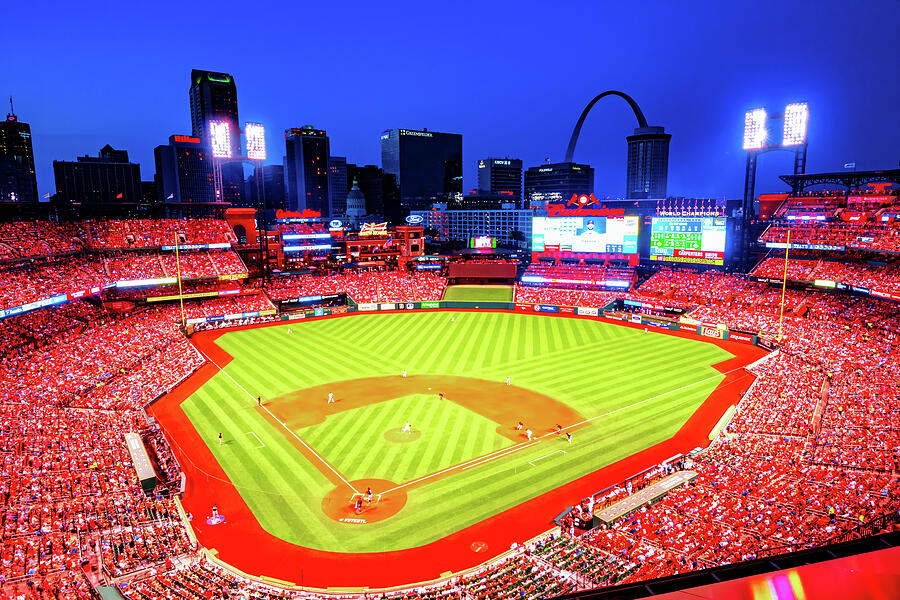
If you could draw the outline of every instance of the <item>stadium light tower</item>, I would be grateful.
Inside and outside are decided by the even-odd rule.
[[[262,224],[262,235],[259,241],[259,265],[265,282],[268,277],[268,238],[264,178],[264,167],[263,162],[266,158],[265,129],[261,124],[247,122],[244,127],[244,132],[247,152],[246,159],[254,163],[256,167],[254,177],[256,181],[258,204],[257,208],[258,224]]]
[[[807,135],[809,116],[809,110],[806,102],[788,104],[783,115],[768,115],[765,108],[756,108],[745,112],[743,148],[747,153],[742,211],[740,261],[746,267],[750,257],[750,249],[753,243],[751,239],[751,224],[755,216],[754,203],[757,162],[760,154],[772,151],[794,151],[794,175],[805,174],[807,147]],[[767,126],[769,120],[783,118],[783,131],[781,144],[771,144]]]
[[[213,160],[214,173],[215,201],[219,203],[223,201],[222,163],[222,159],[232,158],[231,137],[230,127],[228,121],[209,121],[210,144]]]

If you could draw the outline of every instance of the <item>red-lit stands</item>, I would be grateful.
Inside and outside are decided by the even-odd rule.
[[[0,223],[0,260],[16,259],[60,254],[80,251],[83,247],[83,232],[79,224],[59,223],[44,221],[18,221]]]
[[[533,263],[525,270],[520,281],[529,285],[543,286],[559,288],[598,289],[602,287],[619,289],[624,292],[629,290],[634,279],[634,269],[630,267],[619,267],[603,265],[552,265],[544,263]]]
[[[613,300],[622,297],[622,293],[593,290],[565,289],[546,287],[533,287],[517,285],[515,289],[515,303],[542,304],[564,306],[603,307]]]
[[[236,238],[225,221],[218,219],[138,219],[136,220],[116,220],[86,221],[84,225],[87,231],[90,247],[97,249],[148,248],[168,245],[184,244],[236,243]]]
[[[447,278],[425,271],[410,274],[394,271],[386,272],[348,272],[325,275],[276,277],[268,284],[267,290],[272,300],[284,300],[292,298],[340,293],[347,293],[357,302],[393,302],[436,301],[441,299]]]
[[[107,280],[102,261],[97,258],[68,258],[25,265],[14,265],[0,271],[0,309],[18,306],[63,293],[81,290],[103,285]]]

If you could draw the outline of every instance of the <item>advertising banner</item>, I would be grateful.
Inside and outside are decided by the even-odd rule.
[[[640,324],[641,322],[641,316],[637,314],[632,314],[630,318],[630,322]]]
[[[378,306],[380,310],[395,310],[396,307],[394,303],[382,303]]]
[[[595,307],[577,307],[576,311],[578,315],[599,316],[599,309]]]
[[[358,311],[374,311],[378,310],[378,305],[374,303],[360,303],[356,306]]]
[[[717,327],[711,327],[705,325],[701,327],[701,334],[705,336],[720,339],[724,339],[723,335],[726,330],[720,329]]]
[[[730,330],[728,332],[728,339],[732,341],[736,341],[744,343],[753,344],[754,342],[755,335],[747,333]]]
[[[523,304],[519,303],[515,304],[515,310],[527,311],[531,311],[532,309],[532,305],[528,304]]]
[[[427,302],[421,302],[419,306],[423,309],[436,309],[440,307],[440,303],[438,302],[431,301]]]
[[[559,307],[552,305],[534,305],[538,308],[534,309],[540,312],[555,313],[559,313]]]
[[[565,314],[574,314],[575,312],[575,308],[573,307],[559,307],[559,312]]]
[[[699,333],[699,328],[697,324],[689,323],[685,322],[681,322],[679,325],[679,330],[684,331],[689,331],[693,333]]]

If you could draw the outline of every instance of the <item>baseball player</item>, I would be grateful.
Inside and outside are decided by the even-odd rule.
[[[401,431],[406,433],[411,434],[411,427],[409,421],[406,421],[404,426]]]
[[[329,392],[328,394],[328,398],[327,403],[330,404],[335,402],[334,400],[334,396],[332,392]]]
[[[525,432],[528,440],[532,440],[533,433],[531,429],[526,429],[526,431]]]

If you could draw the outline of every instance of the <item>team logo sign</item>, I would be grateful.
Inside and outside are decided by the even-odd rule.
[[[547,217],[575,216],[592,216],[615,217],[624,215],[624,209],[611,209],[602,207],[599,200],[592,194],[574,194],[566,204],[559,203],[555,204],[546,204]]]
[[[592,194],[573,194],[572,198],[567,202],[566,207],[587,208],[591,206],[600,206],[599,200]]]
[[[419,224],[423,222],[423,217],[420,215],[410,215],[405,218],[406,223],[412,225]]]

